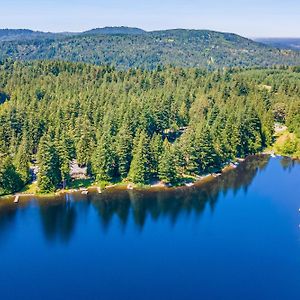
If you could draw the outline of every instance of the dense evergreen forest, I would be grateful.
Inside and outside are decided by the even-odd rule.
[[[87,166],[89,174],[99,182],[125,181],[141,184],[146,184],[156,180],[174,184],[181,181],[184,177],[205,174],[219,169],[226,163],[234,158],[256,153],[272,143],[274,120],[289,125],[290,131],[300,135],[300,69],[296,67],[287,67],[267,69],[230,69],[211,72],[197,68],[162,67],[152,70],[131,69],[127,70],[116,70],[110,66],[103,67],[77,63],[55,62],[23,62],[3,61],[0,66],[0,194],[9,193],[19,190],[30,179],[29,166],[37,163],[39,167],[38,185],[41,192],[52,192],[70,181],[70,162],[76,159],[80,166]]]
[[[206,30],[186,30],[182,29],[161,31],[147,32],[137,28],[115,27],[96,29],[81,33],[69,33],[59,34],[36,32],[25,30],[0,30],[0,59],[11,58],[17,60],[60,60],[72,62],[83,62],[101,65],[114,65],[119,69],[134,68],[156,69],[159,65],[172,65],[180,67],[195,67],[215,69],[222,67],[260,66],[289,65],[300,65],[300,52],[274,48],[231,33],[223,33]]]

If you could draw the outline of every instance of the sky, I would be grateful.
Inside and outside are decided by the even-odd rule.
[[[300,0],[168,0],[91,0],[0,0],[0,28],[26,28],[36,30],[57,32],[68,31],[82,31],[94,28],[108,26],[126,26],[137,27],[147,30],[153,30],[177,28],[200,29],[208,29],[226,32],[233,32],[248,37],[300,37]]]

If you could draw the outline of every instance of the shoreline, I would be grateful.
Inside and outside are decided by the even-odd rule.
[[[0,202],[4,200],[13,202],[16,204],[22,202],[30,197],[41,199],[59,197],[66,195],[79,194],[79,192],[82,196],[86,196],[90,193],[98,193],[99,195],[108,190],[127,190],[128,192],[133,191],[167,191],[177,189],[188,189],[210,181],[218,178],[222,178],[222,175],[228,172],[237,168],[239,164],[243,163],[249,158],[254,156],[258,156],[283,157],[289,158],[293,160],[298,160],[300,159],[290,156],[285,156],[280,154],[276,154],[274,150],[267,149],[264,151],[253,155],[249,155],[244,158],[237,158],[229,163],[224,165],[222,169],[205,175],[199,176],[191,176],[187,178],[194,180],[190,181],[183,182],[179,185],[169,185],[161,182],[157,182],[152,184],[144,185],[137,185],[129,182],[107,183],[107,185],[103,187],[92,182],[92,184],[86,186],[61,190],[57,190],[56,192],[48,193],[33,193],[19,192],[12,194],[4,195],[0,196]]]
[[[18,199],[18,201],[14,204],[18,204],[21,198],[35,197],[36,198],[51,198],[57,196],[62,196],[68,194],[76,194],[81,193],[82,195],[86,195],[90,192],[97,192],[100,194],[105,191],[111,189],[117,190],[116,189],[132,191],[132,190],[141,191],[160,191],[174,189],[190,188],[198,184],[207,182],[222,176],[222,174],[234,169],[241,163],[245,161],[249,156],[268,155],[263,153],[254,155],[250,155],[244,158],[237,158],[229,163],[224,165],[222,169],[211,173],[199,176],[193,176],[187,177],[193,181],[182,182],[178,185],[171,185],[160,182],[158,182],[146,185],[139,185],[129,182],[109,183],[105,186],[101,188],[101,186],[94,183],[94,182],[90,185],[82,187],[59,190],[55,192],[49,193],[35,193],[17,192],[13,194],[4,195],[0,196],[0,200]]]

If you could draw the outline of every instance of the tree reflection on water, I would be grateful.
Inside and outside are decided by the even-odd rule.
[[[133,190],[129,191],[125,190],[111,189],[106,190],[101,194],[91,193],[84,197],[80,194],[66,195],[50,199],[42,199],[36,202],[38,206],[42,229],[45,237],[49,241],[54,241],[58,240],[66,243],[70,240],[76,227],[76,223],[88,216],[92,211],[96,212],[99,217],[102,232],[108,231],[113,218],[117,218],[124,230],[128,224],[129,220],[133,222],[137,229],[142,231],[148,217],[154,221],[164,218],[170,219],[171,224],[175,225],[180,216],[185,215],[194,214],[200,217],[207,206],[213,212],[220,195],[225,195],[230,191],[235,194],[242,189],[247,193],[247,189],[255,177],[258,171],[264,169],[267,165],[269,160],[269,156],[254,156],[248,158],[235,169],[227,172],[221,176],[205,183],[201,183],[189,188],[185,187],[181,188],[162,190]],[[0,207],[0,235],[8,227],[13,220],[17,211],[16,207],[7,209]]]

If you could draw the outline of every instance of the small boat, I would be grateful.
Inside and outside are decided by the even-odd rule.
[[[98,194],[101,194],[102,192],[100,187],[97,187],[97,190]]]
[[[19,201],[20,196],[18,195],[17,195],[14,200],[14,203],[18,203]]]
[[[272,158],[276,158],[276,156],[273,152],[271,155]]]
[[[184,184],[188,187],[191,187],[195,184],[193,183],[186,183]]]
[[[220,176],[222,174],[218,173],[214,173],[211,175],[215,178]]]
[[[133,190],[133,185],[132,184],[128,184],[127,187],[128,190]]]
[[[84,189],[81,193],[81,194],[86,195],[89,193],[87,189]]]

